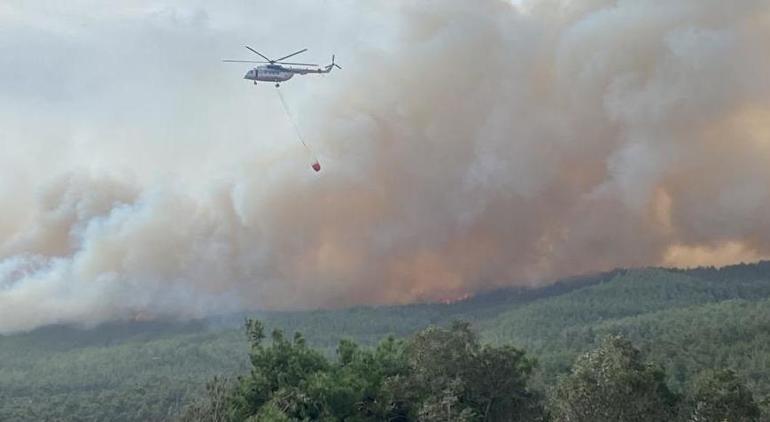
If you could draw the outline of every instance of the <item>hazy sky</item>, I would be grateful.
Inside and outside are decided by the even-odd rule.
[[[252,308],[318,307],[444,299],[499,286],[543,283],[561,276],[625,266],[724,264],[770,256],[770,9],[767,0],[525,0],[517,4],[496,0],[353,0],[68,2],[5,0],[0,4],[0,333],[56,322],[98,322],[115,318],[192,317]],[[253,59],[245,43],[274,58],[307,47],[300,59],[326,65],[334,53],[344,70],[329,75],[296,77],[281,88],[324,168],[318,175],[309,168],[311,160],[296,139],[271,85],[253,86],[242,78],[249,65],[222,63],[221,59]]]
[[[249,65],[221,63],[221,58],[255,58],[241,46],[248,43],[274,57],[306,47],[312,50],[301,58],[326,64],[335,51],[343,61],[346,53],[379,41],[377,34],[367,35],[369,16],[354,16],[347,2],[294,1],[284,2],[231,2],[211,7],[210,2],[180,1],[132,1],[113,3],[94,1],[53,2],[39,1],[9,1],[0,6],[0,52],[0,105],[4,139],[30,163],[4,154],[3,158],[24,172],[37,173],[35,162],[41,163],[48,174],[76,169],[99,171],[128,171],[141,178],[167,177],[169,172],[182,172],[186,178],[206,171],[224,171],[244,157],[232,153],[232,148],[250,148],[256,155],[268,148],[273,152],[288,140],[276,138],[287,128],[271,90],[254,90],[241,79]],[[285,93],[300,107],[336,81],[327,77],[324,87],[316,87],[318,80],[295,80]],[[44,155],[56,156],[54,168]],[[168,154],[173,154],[177,163],[169,163]],[[311,106],[323,106],[320,99]]]

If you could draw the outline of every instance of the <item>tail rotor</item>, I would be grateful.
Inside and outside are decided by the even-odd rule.
[[[335,55],[333,55],[331,64],[327,65],[326,67],[326,71],[329,72],[334,68],[336,68],[342,70],[342,67],[335,63]]]

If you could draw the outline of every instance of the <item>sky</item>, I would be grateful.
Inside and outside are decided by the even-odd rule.
[[[560,277],[621,267],[721,265],[770,257],[770,75],[770,5],[767,1],[663,0],[382,1],[316,0],[206,2],[169,0],[108,3],[92,0],[66,2],[6,0],[0,4],[0,332],[20,331],[52,323],[96,324],[103,321],[148,318],[186,319],[249,309],[290,309],[445,300],[503,286],[545,284]],[[317,174],[309,168],[314,158],[299,143],[271,84],[252,85],[241,78],[250,66],[220,60],[254,58],[244,44],[275,58],[308,47],[298,59],[326,65],[334,53],[344,69],[327,75],[298,76],[280,87],[299,127],[324,169]]]

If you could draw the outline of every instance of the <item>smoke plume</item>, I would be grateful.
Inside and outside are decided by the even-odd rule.
[[[652,265],[715,265],[770,256],[770,4],[765,0],[647,0],[532,0],[514,4],[500,0],[447,0],[364,2],[337,0],[305,11],[300,0],[275,4],[262,31],[239,16],[260,14],[248,6],[219,12],[207,1],[195,7],[140,8],[116,14],[87,5],[88,17],[76,10],[36,11],[22,5],[0,7],[0,40],[0,53],[0,128],[0,332],[12,332],[51,323],[89,323],[128,318],[189,318],[246,309],[281,309],[440,300],[506,285],[534,285],[562,276],[621,267]],[[237,55],[239,43],[256,37],[272,50],[300,48],[313,41],[333,51],[344,68],[326,77],[299,76],[282,87],[325,170],[313,173],[270,86],[252,87],[240,79],[243,69],[216,62]],[[270,43],[277,33],[301,33],[305,24],[308,35],[287,45]]]

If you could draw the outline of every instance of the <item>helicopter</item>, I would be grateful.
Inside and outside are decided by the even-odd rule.
[[[287,81],[295,75],[316,74],[321,74],[330,73],[333,68],[343,69],[335,63],[335,56],[332,55],[332,63],[323,67],[316,64],[284,62],[284,60],[302,53],[306,52],[307,48],[298,51],[275,60],[271,59],[259,52],[249,46],[245,46],[248,50],[264,59],[264,61],[234,60],[223,60],[223,62],[246,63],[259,63],[264,64],[249,70],[245,75],[243,79],[252,80],[256,86],[258,81],[267,82],[274,82],[276,87],[280,87],[280,83]],[[288,67],[290,66],[303,66],[301,67]]]

